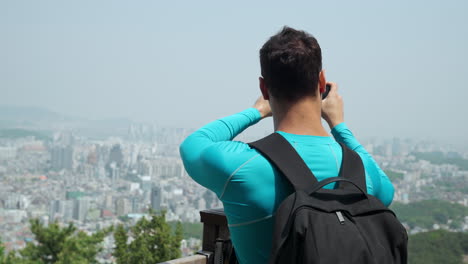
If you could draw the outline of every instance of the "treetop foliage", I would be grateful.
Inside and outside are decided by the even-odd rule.
[[[461,157],[457,155],[448,156],[446,155],[442,152],[415,152],[411,154],[414,155],[417,159],[421,160],[425,160],[437,165],[444,164],[450,164],[458,166],[461,170],[468,170],[468,160],[464,159]]]
[[[404,176],[404,174],[400,172],[396,172],[391,170],[384,170],[385,173],[393,183],[393,181],[398,181],[403,180]]]
[[[425,200],[406,204],[396,202],[391,205],[391,208],[395,213],[400,221],[408,224],[412,228],[418,226],[422,228],[432,228],[434,223],[441,224],[447,224],[449,219],[450,220],[455,223],[460,223],[464,221],[464,217],[468,214],[468,208],[462,205],[440,200]]]
[[[129,228],[128,234],[123,225],[118,225],[114,233],[115,244],[114,255],[118,264],[137,263],[146,264],[157,263],[181,257],[180,243],[183,238],[183,232],[181,223],[178,223],[173,233],[171,227],[165,220],[165,211],[158,214],[150,212],[151,219],[142,218],[133,226]]]
[[[468,234],[463,232],[451,232],[442,230],[420,233],[410,236],[408,248],[409,254],[409,264],[438,264],[442,263],[447,264],[463,264],[463,256],[468,254]]]
[[[34,242],[27,243],[26,247],[16,254],[13,250],[3,261],[3,263],[34,264],[66,264],[97,263],[96,258],[97,254],[102,250],[101,243],[105,237],[112,231],[112,227],[100,231],[90,235],[82,231],[78,231],[76,227],[70,223],[67,227],[62,227],[56,222],[51,223],[47,226],[43,225],[38,219],[30,219],[31,231],[35,238]]]
[[[122,225],[105,229],[92,234],[80,231],[71,223],[67,226],[61,227],[57,221],[44,226],[38,219],[30,219],[31,230],[35,240],[27,244],[25,248],[17,252],[11,251],[6,257],[4,248],[0,239],[0,264],[87,264],[98,263],[96,257],[102,250],[102,242],[112,231],[115,241],[115,246],[113,254],[117,263],[137,263],[141,264],[157,263],[181,257],[180,245],[183,238],[183,231],[181,223],[177,223],[174,230],[165,220],[165,212],[157,214],[150,212],[150,218],[143,217],[133,226],[127,229]]]

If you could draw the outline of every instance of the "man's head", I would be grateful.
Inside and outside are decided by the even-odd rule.
[[[280,32],[270,38],[263,46],[260,51],[261,73],[263,78],[262,85],[267,87],[269,95],[280,101],[295,102],[306,96],[316,96],[319,82],[319,76],[322,69],[322,59],[320,46],[315,38],[311,35],[303,31],[299,31],[289,27],[284,27]]]

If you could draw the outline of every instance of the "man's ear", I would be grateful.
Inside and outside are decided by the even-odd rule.
[[[266,86],[265,81],[263,77],[259,77],[259,85],[262,95],[265,100],[269,100],[269,96],[268,89]]]
[[[324,93],[326,90],[326,84],[325,71],[323,70],[321,70],[319,74],[319,83],[318,83],[320,94]]]

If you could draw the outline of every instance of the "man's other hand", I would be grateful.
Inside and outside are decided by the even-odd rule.
[[[269,101],[264,99],[263,96],[260,96],[256,101],[253,107],[254,108],[255,108],[260,112],[261,116],[262,119],[266,117],[272,116],[272,112],[270,106]]]
[[[337,84],[332,82],[326,83],[331,86],[330,91],[328,95],[322,102],[321,112],[322,116],[330,127],[330,129],[334,128],[337,125],[344,122],[344,118],[343,101],[342,97],[338,93],[338,88]]]

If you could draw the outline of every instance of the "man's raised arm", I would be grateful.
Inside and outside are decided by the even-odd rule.
[[[345,144],[345,145],[359,154],[363,162],[365,168],[367,179],[372,180],[371,185],[368,184],[368,189],[369,193],[375,196],[387,206],[389,206],[393,200],[394,188],[388,177],[378,165],[372,157],[357,140],[344,122],[343,98],[338,93],[338,86],[334,83],[330,83],[331,87],[329,95],[322,102],[322,116],[328,124],[334,137],[337,141]]]
[[[212,122],[199,129],[186,138],[180,146],[180,153],[185,167],[189,175],[200,184],[216,192],[222,189],[229,174],[228,161],[222,159],[226,154],[245,150],[249,146],[240,142],[234,142],[231,140],[247,128],[255,124],[263,118],[271,115],[271,111],[268,102],[260,97],[256,102],[253,107],[238,113]]]

